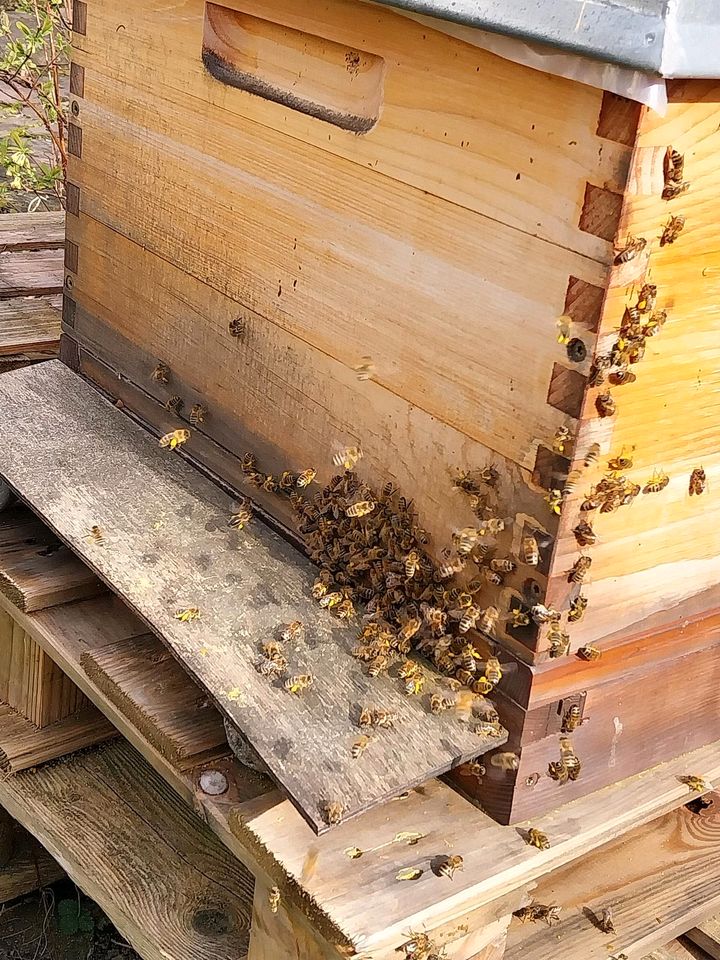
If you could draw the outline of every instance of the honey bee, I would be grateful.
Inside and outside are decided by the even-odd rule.
[[[159,446],[164,447],[168,447],[172,450],[182,445],[188,441],[190,437],[190,430],[182,428],[173,431],[163,436],[159,441]]]
[[[497,607],[493,606],[488,606],[482,613],[476,628],[481,632],[487,634],[492,634],[496,627],[499,619],[500,613]]]
[[[417,551],[413,550],[406,555],[404,562],[405,574],[408,580],[414,578],[418,572],[420,567],[420,555]]]
[[[447,613],[439,607],[434,607],[427,604],[421,604],[421,611],[425,622],[431,629],[435,633],[441,633],[445,627],[447,619]]]
[[[363,356],[361,359],[361,363],[353,368],[356,373],[358,380],[362,382],[371,379],[375,370],[374,364],[372,362],[372,358],[368,356]]]
[[[164,405],[165,409],[169,412],[172,412],[178,415],[184,406],[184,400],[178,396],[173,396],[168,399]]]
[[[600,355],[595,357],[591,365],[588,377],[588,385],[591,387],[598,387],[604,384],[606,372],[612,364],[611,356],[607,355]]]
[[[685,216],[673,216],[671,215],[667,223],[664,225],[662,234],[660,238],[660,247],[674,243],[684,228],[685,220]]]
[[[390,665],[390,659],[388,655],[381,654],[372,658],[369,663],[367,672],[370,677],[376,677],[387,670]]]
[[[422,623],[420,619],[416,617],[412,617],[405,621],[399,631],[399,635],[401,639],[410,640],[421,629]]]
[[[633,259],[645,249],[648,241],[644,238],[637,238],[628,234],[625,246],[617,251],[614,260],[614,265],[618,265],[628,262]]]
[[[694,775],[687,775],[680,778],[682,782],[686,784],[692,792],[705,793],[711,789],[710,785],[701,777]]]
[[[331,801],[324,805],[323,811],[326,822],[331,826],[339,824],[342,819],[344,811],[344,805],[339,801]]]
[[[483,524],[483,532],[493,535],[496,535],[502,532],[505,528],[506,521],[504,519],[495,517],[484,519]]]
[[[526,842],[530,845],[535,847],[540,850],[549,849],[550,845],[549,839],[545,833],[536,828],[531,828],[527,831],[526,838]]]
[[[611,908],[607,907],[602,910],[600,917],[598,921],[598,925],[601,931],[606,934],[612,934],[616,932],[616,928],[614,923],[613,914]]]
[[[354,518],[359,518],[367,515],[373,512],[376,507],[376,503],[371,500],[360,500],[347,507],[345,511],[347,517]]]
[[[452,879],[455,872],[463,869],[463,857],[459,855],[452,855],[444,859],[437,869],[438,875],[451,879]]]
[[[314,583],[311,592],[313,599],[320,601],[328,592],[328,585],[323,579],[317,579]]]
[[[280,643],[274,640],[263,642],[262,648],[264,656],[272,660],[278,660],[283,658],[283,651]]]
[[[362,450],[358,447],[347,447],[336,452],[332,458],[332,463],[337,467],[341,467],[346,471],[352,470],[363,455]]]
[[[470,687],[476,682],[476,676],[474,670],[468,670],[461,667],[455,671],[455,676],[458,681],[464,685]]]
[[[454,557],[449,550],[443,550],[442,554],[443,560],[438,567],[437,573],[440,578],[444,580],[449,579],[464,569],[466,560],[458,556]]]
[[[363,727],[373,726],[373,722],[374,712],[372,708],[364,707],[361,711],[358,720],[358,726]]]
[[[584,660],[591,662],[599,660],[602,655],[602,651],[594,645],[589,644],[582,647],[577,651],[578,655]]]
[[[417,673],[406,679],[404,686],[404,690],[407,695],[419,695],[424,688],[426,681],[425,675],[421,673]]]
[[[704,469],[701,467],[693,470],[690,476],[689,483],[689,495],[700,495],[706,490],[706,475]]]
[[[372,717],[371,722],[373,726],[384,728],[392,728],[397,720],[397,714],[391,711],[384,709],[374,709],[372,712]]]
[[[314,683],[314,678],[312,674],[301,674],[290,677],[285,681],[284,688],[289,692],[293,694],[299,694],[310,687]]]
[[[174,614],[174,618],[182,622],[188,622],[200,619],[200,612],[198,607],[191,607],[179,610]]]
[[[458,631],[462,634],[467,633],[470,629],[474,628],[476,623],[480,616],[481,611],[477,606],[472,605],[463,610],[462,615],[459,620],[458,627]]]
[[[560,737],[560,743],[561,759],[567,771],[569,780],[575,781],[579,778],[581,771],[581,763],[575,752],[571,742],[568,738]]]
[[[611,385],[617,386],[624,385],[635,382],[637,378],[636,374],[631,371],[626,367],[622,367],[609,375],[608,379]]]
[[[490,759],[491,766],[507,771],[514,771],[518,769],[520,765],[520,761],[518,755],[512,752],[499,752],[493,754]]]
[[[439,693],[435,693],[431,695],[430,704],[430,710],[434,715],[438,715],[454,707],[456,702],[454,698],[446,697]]]
[[[415,661],[407,658],[400,666],[398,670],[398,676],[402,679],[406,679],[418,673],[419,669],[419,664]]]
[[[343,594],[339,591],[334,591],[329,593],[325,593],[320,599],[320,607],[327,609],[331,609],[340,603],[344,599]]]
[[[267,474],[264,478],[261,486],[266,492],[273,493],[278,489],[278,482],[272,474]]]
[[[549,608],[542,604],[536,604],[531,609],[531,615],[534,621],[539,625],[559,621],[560,617],[560,613],[556,610],[552,608]]]
[[[557,761],[551,761],[548,765],[548,769],[547,773],[549,777],[562,785],[566,784],[569,779],[567,768],[562,760]]]
[[[364,752],[371,741],[371,737],[367,735],[363,735],[354,741],[351,748],[351,755],[353,759],[358,759]]]
[[[570,341],[571,333],[572,318],[568,315],[563,315],[557,320],[556,325],[558,329],[557,342],[562,345],[566,345]]]
[[[592,559],[588,556],[582,555],[575,562],[568,576],[568,582],[573,583],[583,583],[586,577],[592,563]]]
[[[670,478],[667,474],[661,471],[654,470],[651,478],[645,485],[641,491],[645,494],[656,493],[662,491],[669,483]]]
[[[244,454],[241,463],[241,469],[244,474],[255,472],[257,467],[257,461],[254,454],[249,452]]]
[[[471,686],[472,692],[482,696],[487,696],[494,689],[494,685],[487,677],[482,676],[472,682]]]
[[[301,472],[296,479],[296,486],[301,489],[307,487],[315,480],[317,473],[315,469],[310,468]]]
[[[544,498],[550,509],[553,514],[560,515],[562,510],[563,497],[561,489],[551,489]]]
[[[664,187],[662,193],[662,199],[669,200],[674,198],[689,190],[690,183],[683,180],[684,170],[684,156],[672,147],[668,147],[666,153],[664,160]]]
[[[597,443],[593,443],[587,450],[584,460],[584,466],[588,468],[598,461],[600,450],[600,445]]]
[[[597,537],[591,525],[586,521],[580,521],[573,530],[576,540],[580,546],[589,546],[595,544],[597,540]]]
[[[486,663],[484,672],[485,676],[492,685],[496,687],[502,678],[502,672],[499,660],[494,657],[489,657]]]
[[[642,287],[638,296],[636,307],[641,314],[650,313],[655,307],[657,299],[657,285],[645,283]]]
[[[633,465],[633,459],[625,454],[625,448],[623,448],[622,453],[608,461],[608,468],[614,472],[623,471],[631,469]]]
[[[530,619],[529,615],[519,608],[514,608],[510,611],[509,618],[510,626],[517,628],[526,626],[530,623]]]
[[[279,489],[285,493],[290,493],[296,485],[296,477],[289,471],[283,471],[279,479],[278,484]]]
[[[305,628],[302,622],[298,620],[289,623],[282,631],[281,635],[283,640],[287,642],[303,642],[305,638]]]
[[[274,679],[280,676],[285,670],[287,666],[287,660],[283,655],[279,653],[273,656],[262,656],[255,666],[260,675],[269,679]]]
[[[490,560],[490,567],[493,571],[509,573],[513,572],[516,568],[516,564],[508,558],[499,558]]]
[[[580,511],[587,512],[597,509],[603,505],[603,499],[597,496],[594,487],[590,494],[580,505]]]
[[[564,425],[560,425],[556,431],[553,440],[553,448],[554,452],[562,454],[564,451],[567,444],[571,439],[571,433],[569,428]]]
[[[579,595],[571,601],[568,616],[568,622],[579,622],[583,619],[588,603],[587,598],[581,595]]]
[[[565,655],[569,649],[570,638],[567,632],[560,630],[557,624],[552,624],[548,636],[549,645],[548,650],[550,658],[557,658]]]
[[[600,417],[604,418],[614,416],[616,413],[616,405],[614,400],[610,393],[604,393],[596,396],[595,405]]]
[[[268,893],[268,905],[272,914],[277,914],[281,899],[280,889],[276,886],[273,886]]]
[[[562,722],[562,732],[571,733],[575,731],[583,722],[581,714],[580,707],[576,704],[572,704],[564,714]]]
[[[96,544],[100,546],[106,546],[106,541],[104,531],[99,525],[93,525],[90,529],[88,535],[84,538],[88,541]]]
[[[560,913],[561,907],[557,905],[547,905],[532,903],[529,905],[521,908],[513,913],[523,923],[530,922],[546,922],[549,927],[560,922]]]
[[[203,404],[197,403],[192,406],[189,416],[189,422],[194,426],[204,422],[207,413],[207,409]]]
[[[229,320],[228,327],[230,335],[236,338],[239,338],[243,336],[245,332],[245,321],[240,317]]]
[[[156,382],[163,384],[167,384],[169,382],[170,370],[168,366],[161,361],[158,361],[151,374],[151,379]]]
[[[472,776],[479,780],[486,775],[486,769],[484,765],[477,761],[469,761],[456,768],[462,775],[468,776]]]
[[[473,549],[479,538],[479,534],[478,530],[472,527],[467,527],[454,531],[452,535],[452,541],[457,551],[461,556],[469,554]]]
[[[540,558],[539,546],[536,537],[532,536],[527,536],[522,539],[521,549],[524,562],[535,567],[539,564]]]
[[[241,504],[236,513],[231,516],[228,521],[228,526],[235,529],[242,530],[246,524],[251,521],[253,515],[251,502],[245,499]]]

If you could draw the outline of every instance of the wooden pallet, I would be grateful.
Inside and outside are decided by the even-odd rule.
[[[160,735],[151,736],[153,723],[164,725],[172,712],[169,704],[153,712],[152,723],[141,714],[147,685],[133,669],[113,673],[112,689],[94,670],[86,670],[88,657],[97,663],[105,650],[108,663],[118,663],[124,643],[131,657],[146,629],[111,593],[99,597],[24,614],[0,596],[0,603],[45,649],[184,800],[196,807],[226,846],[260,879],[254,907],[259,920],[250,957],[286,960],[282,945],[303,944],[302,960],[326,959],[329,942],[350,944],[380,960],[395,960],[409,930],[425,929],[447,947],[447,957],[499,959],[512,912],[539,894],[546,877],[581,875],[594,858],[615,857],[613,842],[638,830],[634,844],[647,857],[654,837],[663,842],[669,828],[658,826],[658,817],[675,809],[676,823],[686,823],[687,788],[679,778],[691,772],[711,780],[720,778],[720,745],[710,746],[566,806],[534,824],[548,833],[552,846],[544,852],[528,847],[523,838],[525,828],[500,827],[438,780],[318,838],[296,810],[261,776],[239,765],[229,754],[196,767],[167,745],[174,733],[167,724]],[[637,918],[637,885],[624,887],[621,877],[614,895],[629,905],[628,941],[637,936],[640,946],[628,956],[638,957],[656,942]],[[433,858],[452,850],[464,856],[464,869],[450,882],[432,873]],[[210,769],[225,775],[228,791],[217,797],[203,791],[199,777]],[[687,845],[672,847],[672,856],[708,857],[709,847],[694,843],[689,826]],[[190,701],[202,716],[197,687],[171,694],[182,711]],[[176,690],[164,678],[173,661],[157,659],[157,689]],[[425,870],[418,882],[403,883],[395,879],[399,871],[412,866]],[[266,894],[276,884],[283,902],[277,915],[269,912]],[[424,834],[411,847],[395,837],[412,832]],[[346,852],[354,846],[365,851],[362,857],[352,860]],[[579,920],[581,938],[597,932]],[[665,923],[661,935],[665,940],[676,931]],[[589,880],[582,898],[594,903]],[[576,922],[572,907],[565,911],[564,921]],[[611,867],[601,867],[600,876],[613,872]],[[382,901],[382,912],[372,908]]]
[[[8,214],[0,216],[0,370],[10,369],[57,355],[60,333],[63,282],[64,212],[27,214]]]

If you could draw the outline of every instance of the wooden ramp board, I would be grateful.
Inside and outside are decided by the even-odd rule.
[[[0,781],[0,803],[42,843],[86,894],[96,901],[144,960],[239,960],[246,955],[253,884],[252,877],[129,745],[121,741],[60,763]]]
[[[340,803],[346,819],[505,741],[506,737],[478,736],[475,722],[460,723],[453,712],[434,717],[428,707],[429,695],[406,697],[399,681],[388,676],[370,679],[350,653],[358,633],[318,608],[310,596],[316,569],[280,537],[257,520],[239,534],[226,525],[234,509],[233,500],[125,416],[61,363],[52,361],[0,377],[0,399],[6,416],[0,428],[0,475],[148,624],[247,738],[315,830],[327,830],[326,804]],[[281,626],[297,619],[306,626],[307,642],[287,647],[290,674],[312,674],[316,681],[301,697],[262,677],[255,668],[262,642],[277,636]],[[351,745],[359,734],[358,716],[366,704],[393,711],[398,717],[395,729],[380,731],[360,761],[351,758]],[[105,544],[88,541],[86,531],[95,524],[104,530]],[[175,612],[198,607],[200,619],[181,623]]]
[[[0,254],[9,251],[47,249],[60,249],[64,247],[65,237],[65,215],[63,211],[0,215]]]
[[[30,296],[50,295],[62,292],[62,282],[64,266],[64,254],[62,250],[21,250],[0,253],[0,299]]]
[[[183,769],[229,753],[222,718],[220,714],[158,639],[150,633],[83,652],[81,659],[83,668],[94,683],[147,738],[161,753]]]
[[[61,296],[50,297],[17,297],[0,301],[0,356],[10,356],[23,352],[57,349],[59,345],[61,322]]]
[[[73,715],[41,729],[5,704],[0,704],[0,771],[10,774],[38,766],[117,736],[117,729],[92,705],[86,706]]]
[[[693,813],[684,806],[631,832],[587,857],[541,878],[531,895],[533,902],[557,905],[561,907],[561,923],[549,927],[543,923],[513,923],[508,940],[507,960],[563,960],[578,957],[588,960],[604,960],[610,955],[626,954],[628,958],[643,957],[649,950],[659,947],[717,909],[720,902],[720,805],[716,804],[701,814]],[[597,919],[605,907],[611,907],[616,932],[608,935],[598,928]]]
[[[700,948],[713,960],[720,960],[720,915],[709,917],[693,928],[688,930],[686,936],[691,943]]]
[[[104,586],[86,565],[81,562],[45,525],[24,508],[19,507],[0,515],[0,589],[19,609],[29,612],[59,603],[95,596],[105,591]]]

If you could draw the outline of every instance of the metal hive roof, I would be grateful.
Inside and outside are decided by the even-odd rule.
[[[580,55],[666,77],[720,78],[720,0],[376,0],[381,3],[403,10],[552,46]]]

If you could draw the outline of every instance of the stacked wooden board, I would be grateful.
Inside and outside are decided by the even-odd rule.
[[[0,370],[6,370],[56,356],[59,347],[64,261],[65,218],[63,212],[0,215]]]

